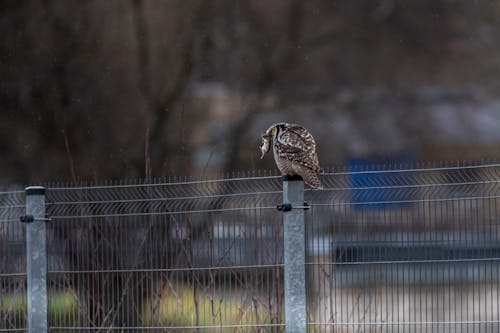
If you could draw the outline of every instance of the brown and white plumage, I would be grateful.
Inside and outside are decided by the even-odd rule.
[[[269,151],[272,143],[274,156],[277,166],[283,175],[288,176],[301,176],[306,184],[314,188],[322,188],[322,184],[317,174],[323,172],[319,165],[314,138],[309,131],[300,125],[282,122],[274,124],[262,135],[262,144],[261,148],[262,154],[261,158]]]

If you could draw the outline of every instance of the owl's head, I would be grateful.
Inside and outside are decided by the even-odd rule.
[[[265,154],[270,150],[271,141],[276,138],[276,137],[280,131],[284,129],[288,123],[282,122],[271,125],[262,136],[261,154],[261,160]]]

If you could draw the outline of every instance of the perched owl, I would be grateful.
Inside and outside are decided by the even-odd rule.
[[[278,168],[284,176],[301,176],[306,184],[314,188],[322,188],[321,182],[317,174],[322,172],[316,152],[316,145],[313,137],[308,130],[301,126],[296,124],[282,122],[274,124],[262,135],[261,158],[270,150],[271,143],[273,147],[274,157]]]

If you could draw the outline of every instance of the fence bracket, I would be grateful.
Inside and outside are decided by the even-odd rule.
[[[25,215],[20,217],[20,222],[23,223],[31,223],[37,221],[50,222],[51,220],[51,219],[47,213],[44,218],[36,218],[32,215]]]
[[[277,205],[277,210],[280,211],[287,212],[292,210],[293,209],[301,209],[305,210],[310,209],[310,206],[308,202],[304,201],[304,204],[302,205],[294,206],[290,203],[285,203]]]

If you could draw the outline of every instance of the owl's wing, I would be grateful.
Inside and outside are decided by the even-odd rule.
[[[290,125],[287,130],[283,134],[281,137],[283,144],[288,144],[296,147],[300,149],[311,153],[315,153],[316,145],[313,137],[309,131],[303,127],[299,125]]]
[[[304,128],[298,125],[291,126],[280,135],[278,139],[279,143],[279,154],[280,156],[318,172],[322,171],[319,165],[315,147],[315,141],[311,134]]]

